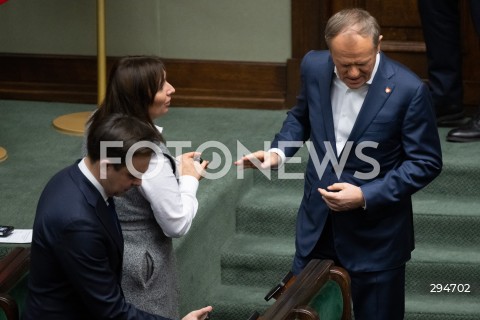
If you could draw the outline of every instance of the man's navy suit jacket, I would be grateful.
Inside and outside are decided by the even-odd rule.
[[[83,174],[76,163],[56,174],[47,184],[39,200],[33,230],[31,253],[31,268],[29,282],[29,293],[23,318],[35,320],[49,319],[166,319],[159,316],[154,316],[137,309],[125,301],[121,287],[121,281],[123,250],[123,239],[116,215],[109,210],[101,194]]]
[[[296,231],[296,251],[293,270],[296,274],[303,268],[318,240],[329,214],[331,217],[335,250],[340,261],[348,270],[361,272],[378,271],[400,266],[410,259],[414,244],[413,218],[411,195],[428,184],[440,173],[442,165],[441,148],[430,94],[426,85],[411,71],[381,53],[380,63],[348,140],[353,144],[349,153],[346,146],[337,158],[331,99],[331,86],[334,75],[334,64],[328,51],[311,51],[304,57],[301,67],[302,88],[297,100],[297,105],[289,111],[281,129],[272,143],[272,147],[282,149],[287,157],[293,156],[299,147],[282,147],[282,141],[308,141],[314,147],[315,153],[311,152],[305,173],[304,194],[298,213]],[[326,205],[317,189],[324,188],[336,182],[345,182],[361,187],[366,203],[366,210],[360,209],[343,212],[332,212]],[[341,165],[344,156],[344,168],[338,167],[336,173],[331,161],[322,171],[321,164],[330,146],[334,157]],[[367,176],[374,173],[377,168],[379,173],[372,177]]]

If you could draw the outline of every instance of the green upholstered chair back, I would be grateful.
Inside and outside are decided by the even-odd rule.
[[[20,279],[8,293],[8,296],[16,302],[19,316],[20,317],[24,309],[26,297],[28,290],[27,284],[28,282],[28,273],[27,273]],[[0,309],[0,320],[10,320],[6,315],[4,311]]]
[[[339,284],[333,280],[329,279],[314,297],[308,302],[308,306],[312,308],[319,315],[321,315],[321,320],[337,320],[342,319],[343,309],[343,300],[341,288]]]
[[[351,320],[351,299],[350,278],[345,269],[334,266],[333,261],[316,259],[311,261],[301,273],[287,282],[282,290],[274,296],[276,299],[275,303],[269,308],[265,312],[258,320],[292,320],[296,319],[303,320]]]

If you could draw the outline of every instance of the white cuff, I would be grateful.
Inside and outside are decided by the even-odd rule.
[[[276,168],[274,169],[277,169],[283,166],[286,160],[286,157],[284,153],[281,149],[277,148],[272,148],[267,151],[268,152],[273,152],[279,155],[280,159],[280,160]]]

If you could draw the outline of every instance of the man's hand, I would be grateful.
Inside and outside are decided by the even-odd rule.
[[[182,320],[204,320],[209,315],[207,314],[213,310],[214,309],[210,306],[208,306],[201,309],[192,311],[184,317],[183,316]]]
[[[260,167],[262,169],[277,168],[280,160],[280,156],[274,152],[257,151],[255,152],[244,156],[233,163],[238,166],[242,166],[245,168],[256,168]]]
[[[346,211],[356,209],[365,206],[365,201],[360,187],[347,183],[336,183],[332,185],[327,187],[327,190],[320,188],[318,190],[329,208],[334,211]]]

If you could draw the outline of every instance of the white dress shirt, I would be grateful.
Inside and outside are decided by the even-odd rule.
[[[145,198],[150,204],[157,222],[161,227],[165,235],[169,237],[180,237],[187,233],[198,210],[198,201],[196,197],[196,193],[199,185],[199,181],[195,177],[187,175],[180,176],[178,181],[172,169],[170,160],[162,154],[158,155],[155,152],[152,156],[146,175],[160,165],[161,170],[150,178],[142,180],[140,191]],[[161,133],[164,129],[157,126],[157,128]]]
[[[108,197],[103,187],[90,171],[86,165],[84,157],[78,164],[78,166],[80,170],[83,174],[95,187],[100,193],[104,199],[108,207]]]
[[[349,89],[343,81],[338,78],[336,66],[334,70],[336,76],[333,81],[331,88],[331,97],[333,118],[336,141],[337,156],[339,156],[345,145],[358,115],[362,106],[370,85],[377,71],[380,60],[380,54],[377,52],[375,65],[370,78],[363,86],[357,89]],[[267,151],[276,153],[280,156],[279,167],[285,163],[286,157],[283,151],[277,148],[273,148]]]
[[[337,157],[338,155],[339,157],[347,141],[367,94],[369,86],[377,71],[381,54],[377,53],[375,65],[370,78],[364,85],[356,89],[351,89],[338,77],[337,68],[334,68],[335,76],[331,88],[331,96],[333,120],[336,140]]]

